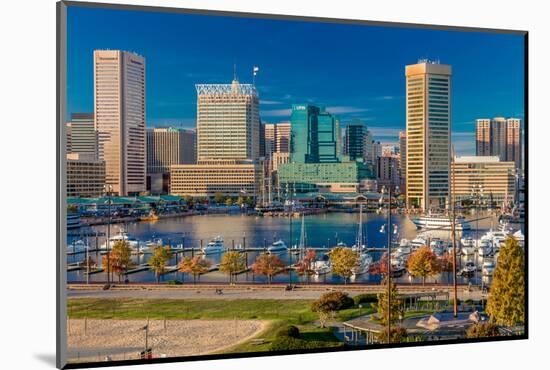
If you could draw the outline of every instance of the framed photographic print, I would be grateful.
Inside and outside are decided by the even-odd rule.
[[[58,243],[57,250],[58,298],[58,368],[72,368],[397,347],[521,339],[527,338],[527,112],[527,32],[322,18],[63,1],[58,3]]]

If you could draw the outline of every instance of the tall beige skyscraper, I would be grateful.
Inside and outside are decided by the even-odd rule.
[[[506,140],[506,161],[512,161],[515,163],[516,169],[520,169],[523,167],[522,162],[522,130],[521,119],[511,118],[507,119]]]
[[[143,57],[133,53],[119,50],[94,50],[94,97],[95,127],[98,132],[99,144],[99,158],[105,161],[106,173],[106,184],[111,185],[114,193],[122,196],[144,192],[146,188],[145,118],[145,61]]]
[[[400,180],[400,189],[401,193],[406,193],[406,141],[407,143],[406,136],[406,132],[402,131],[399,134],[399,158]]]
[[[290,122],[281,122],[276,124],[270,123],[265,123],[265,154],[266,158],[272,158],[274,153],[288,153],[290,145],[290,135],[291,129]]]
[[[254,85],[246,84],[240,84],[238,80],[234,79],[231,84],[200,84],[196,85],[198,97],[197,102],[197,161],[213,159],[258,160],[260,152],[260,132],[259,99]]]
[[[417,64],[405,66],[406,82],[406,116],[407,176],[406,180],[407,188],[407,205],[412,206],[417,206],[425,210],[445,207],[449,193],[451,127],[451,66],[425,60],[421,60]]]

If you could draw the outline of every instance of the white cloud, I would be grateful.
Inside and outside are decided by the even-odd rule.
[[[284,104],[283,102],[271,100],[260,100],[260,104],[267,105],[273,105]]]
[[[331,106],[325,108],[329,113],[337,114],[356,113],[369,111],[369,109],[361,107],[345,106]]]
[[[283,109],[267,110],[263,110],[261,113],[262,116],[273,117],[277,117],[290,116],[292,111],[289,107],[288,109]]]

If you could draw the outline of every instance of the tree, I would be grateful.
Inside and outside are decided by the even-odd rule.
[[[441,272],[446,272],[448,280],[450,281],[450,275],[453,271],[453,254],[451,253],[446,252],[440,257],[439,257],[437,261],[438,265],[438,270]]]
[[[268,279],[268,284],[271,284],[273,276],[280,272],[285,266],[284,262],[275,254],[261,253],[256,259],[251,268],[254,273],[257,274],[266,276]]]
[[[214,199],[215,203],[220,204],[224,203],[225,199],[225,196],[220,192],[216,192],[214,196]]]
[[[353,300],[346,292],[336,291],[323,294],[322,296],[311,304],[311,311],[319,313],[319,319],[321,327],[324,328],[327,320],[330,317],[334,317],[335,313],[339,310],[352,307],[354,304]]]
[[[398,294],[396,284],[392,282],[390,288],[388,289],[386,279],[381,283],[385,286],[385,290],[381,293],[377,295],[378,301],[376,304],[372,304],[377,311],[377,316],[380,323],[384,327],[388,326],[388,320],[392,327],[404,316],[403,308],[401,300],[397,298]],[[390,313],[388,316],[388,293],[391,299]],[[378,340],[383,341],[385,337],[387,343],[387,333],[386,333]],[[394,339],[394,335],[392,331],[392,342]]]
[[[345,285],[352,274],[352,270],[357,264],[359,258],[357,252],[356,252],[349,248],[341,247],[337,247],[332,249],[329,256],[332,267],[332,273],[340,276],[344,278]]]
[[[316,258],[316,254],[315,250],[311,249],[306,249],[305,255],[304,255],[303,259],[297,262],[295,266],[296,266],[296,270],[298,274],[303,275],[301,274],[306,274],[309,280],[309,274],[313,273],[312,272],[312,265],[314,262]]]
[[[376,275],[381,275],[385,276],[387,273],[387,260],[388,262],[387,252],[382,255],[382,256],[377,262],[372,264],[369,268],[369,274]]]
[[[403,327],[393,327],[390,329],[391,335],[391,343],[397,343],[404,342],[408,335],[407,330]],[[388,343],[387,336],[387,330],[383,330],[379,332],[377,338],[380,343]]]
[[[103,267],[105,270],[109,270],[117,274],[120,282],[122,275],[126,273],[131,264],[131,249],[128,242],[124,240],[117,240],[113,245],[111,249],[109,257],[106,255],[103,256]]]
[[[433,251],[429,247],[425,246],[416,250],[409,258],[407,262],[407,269],[410,275],[414,277],[421,277],[423,285],[425,284],[425,279],[438,273],[439,272],[438,265],[437,257]]]
[[[494,273],[487,304],[486,311],[490,318],[491,322],[500,325],[510,326],[518,324],[523,324],[525,320],[525,281],[524,270],[525,266],[524,257],[524,252],[516,239],[512,237],[508,237],[503,245],[500,249],[497,264]]]
[[[173,256],[169,247],[158,246],[153,249],[153,255],[148,259],[148,263],[152,268],[156,276],[157,282],[160,282],[160,277],[166,270],[166,265],[171,258]]]
[[[192,257],[186,256],[181,261],[178,266],[178,270],[183,273],[189,273],[193,275],[193,282],[196,283],[196,277],[209,271],[211,265],[210,261],[199,256]]]
[[[229,275],[229,280],[231,284],[234,279],[234,275],[238,272],[244,270],[246,266],[245,256],[237,251],[229,251],[223,255],[219,268],[220,271]]]
[[[499,330],[497,325],[491,322],[487,322],[483,323],[477,323],[469,327],[466,333],[466,337],[471,339],[474,338],[495,337],[500,335]]]

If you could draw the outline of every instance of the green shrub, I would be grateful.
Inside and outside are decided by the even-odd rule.
[[[296,326],[290,325],[289,326],[282,328],[276,332],[276,337],[284,337],[299,338],[300,334],[299,330]]]
[[[327,342],[319,341],[308,341],[301,339],[291,337],[287,336],[281,336],[275,338],[271,343],[269,350],[272,351],[283,351],[298,350],[320,348],[328,348]]]
[[[454,304],[454,299],[452,298],[450,299],[449,300],[449,306],[453,306]],[[461,304],[461,300],[459,299],[457,299],[457,305],[460,305]]]
[[[473,305],[473,303],[474,303],[472,299],[467,299],[463,302],[467,305]]]
[[[177,280],[170,280],[165,283],[168,285],[181,285],[182,283],[181,281]]]
[[[495,323],[485,322],[483,323],[477,323],[469,327],[466,333],[466,338],[475,338],[494,337],[500,335],[498,327]]]
[[[364,294],[359,294],[354,297],[353,299],[356,306],[360,304],[370,304],[378,302],[377,295],[373,293],[362,293]]]

